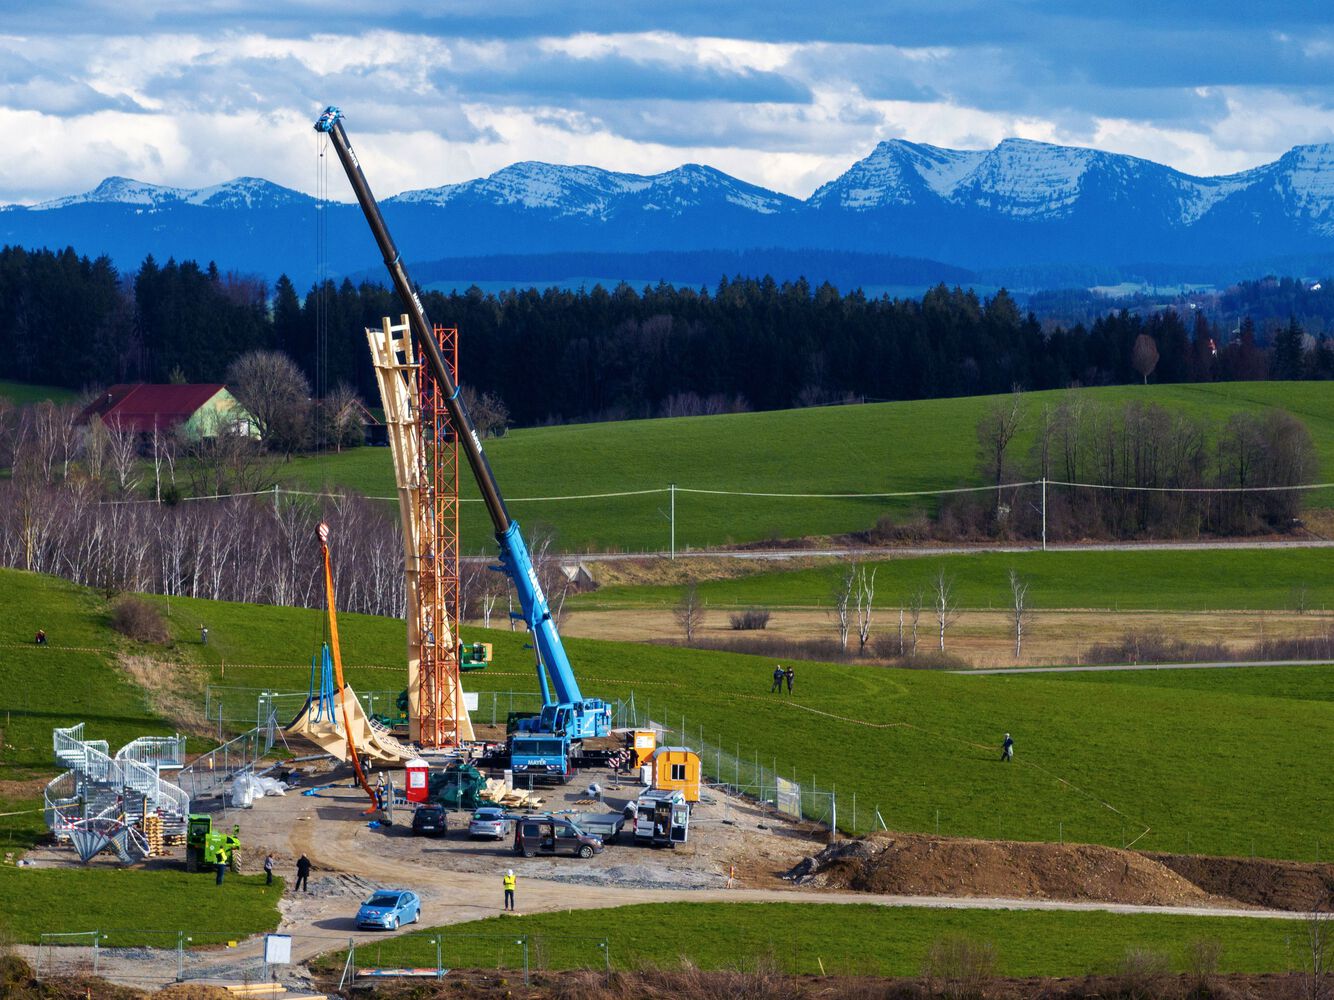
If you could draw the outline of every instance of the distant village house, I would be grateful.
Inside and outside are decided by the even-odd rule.
[[[193,441],[216,436],[220,430],[235,431],[251,437],[259,437],[251,416],[222,384],[137,384],[114,384],[93,400],[80,414],[78,423],[85,424],[97,416],[108,428],[136,432],[145,437],[179,432],[185,439]]]

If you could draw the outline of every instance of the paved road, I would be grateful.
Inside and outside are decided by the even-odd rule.
[[[1039,667],[989,668],[950,671],[962,675],[1060,673],[1204,669],[1257,667],[1310,666],[1327,665],[1329,660],[1271,660],[1267,661],[1228,661],[1110,665],[1082,665]]]
[[[563,563],[592,562],[611,562],[660,558],[690,559],[695,558],[724,558],[761,561],[780,561],[811,557],[842,558],[846,557],[877,558],[969,554],[983,552],[1016,553],[1042,551],[1042,545],[1030,543],[1019,545],[959,545],[937,546],[750,549],[719,549],[679,550],[674,555],[666,550],[635,553],[567,553],[557,556]],[[1180,551],[1236,549],[1334,548],[1334,540],[1311,538],[1296,540],[1185,541],[1122,543],[1064,543],[1047,545],[1047,551],[1130,551],[1147,550]],[[491,562],[490,558],[475,557],[464,561]]]

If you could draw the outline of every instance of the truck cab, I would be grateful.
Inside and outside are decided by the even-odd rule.
[[[528,733],[518,732],[510,737],[510,766],[516,778],[526,775],[538,780],[551,780],[562,783],[569,779],[573,771],[571,760],[571,746],[568,738],[547,733]]]
[[[544,817],[528,816],[518,821],[515,830],[515,852],[527,857],[542,855],[568,854],[586,859],[603,850],[601,838],[586,833],[570,820],[557,817]]]
[[[679,790],[651,790],[643,793],[634,804],[634,836],[636,841],[649,843],[653,846],[666,846],[674,848],[677,843],[687,843],[690,813],[690,805]]]

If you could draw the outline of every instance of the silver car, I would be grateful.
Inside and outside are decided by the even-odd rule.
[[[505,810],[497,807],[483,807],[475,810],[469,825],[468,832],[470,837],[483,837],[497,839],[504,839],[511,832],[511,822],[506,818]]]

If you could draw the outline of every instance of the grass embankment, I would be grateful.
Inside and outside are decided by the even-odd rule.
[[[681,903],[629,906],[606,910],[582,910],[470,922],[374,943],[358,949],[358,965],[435,966],[434,934],[442,935],[442,959],[447,966],[520,966],[522,954],[515,941],[519,935],[540,936],[540,960],[534,943],[529,958],[547,969],[600,968],[605,960],[597,942],[606,938],[612,968],[629,970],[645,966],[674,967],[686,961],[706,970],[745,968],[770,962],[784,973],[918,976],[931,943],[951,934],[994,943],[998,975],[1021,977],[1112,973],[1128,950],[1140,949],[1160,954],[1178,971],[1188,971],[1187,949],[1198,940],[1216,941],[1221,948],[1219,972],[1283,971],[1300,967],[1303,926],[1293,921],[1077,912],[957,910],[803,903]],[[346,953],[326,958],[324,964],[341,966]]]
[[[42,932],[105,931],[104,946],[143,945],[176,948],[178,929],[187,931],[195,948],[218,944],[275,928],[280,918],[278,903],[285,888],[282,879],[266,887],[263,875],[243,876],[228,873],[222,887],[217,887],[211,874],[179,871],[105,868],[27,869],[0,867],[0,930],[9,940],[36,943]]]
[[[1188,611],[1228,609],[1291,610],[1300,599],[1308,610],[1334,608],[1334,554],[1325,549],[1259,549],[1185,550],[987,552],[874,560],[877,604],[886,609],[908,602],[919,591],[929,599],[937,573],[943,569],[953,583],[957,605],[971,609],[1010,608],[1012,600],[1008,573],[1013,569],[1029,584],[1029,601],[1034,608]],[[831,606],[831,594],[846,565],[832,563],[815,568],[767,572],[696,583],[699,597],[711,606],[786,608]],[[685,585],[665,586],[611,586],[569,598],[569,607],[577,610],[672,607],[679,602]]]
[[[524,429],[487,443],[488,453],[511,510],[530,535],[538,524],[555,528],[559,549],[657,551],[669,547],[668,484],[697,489],[802,494],[901,492],[979,484],[975,425],[997,397],[971,397],[772,412]],[[714,496],[676,493],[676,545],[681,549],[781,538],[828,535],[869,529],[881,515],[933,509],[932,498],[884,499]],[[1157,403],[1198,415],[1220,430],[1234,412],[1280,406],[1302,419],[1312,433],[1323,470],[1334,470],[1334,396],[1323,383],[1246,383],[1109,387],[1078,390],[1088,401],[1117,406],[1133,399]],[[315,490],[331,483],[374,496],[395,496],[389,449],[363,448],[337,454],[294,459],[286,483]],[[490,528],[480,503],[463,504],[463,528],[467,552],[490,546]],[[658,489],[665,491],[644,496],[528,503],[522,498],[595,494]],[[1062,398],[1062,392],[1034,392],[1025,397],[1029,414]],[[1013,455],[1026,455],[1033,437],[1033,419],[1012,444]],[[1334,507],[1334,495],[1308,494],[1310,506]],[[463,496],[475,501],[477,489],[465,474]]]
[[[87,739],[106,739],[112,752],[139,735],[171,735],[177,727],[153,709],[156,694],[138,685],[116,664],[119,654],[145,651],[109,628],[108,602],[95,592],[53,577],[0,569],[0,691],[1,745],[0,768],[0,814],[0,844],[5,852],[21,852],[46,834],[41,807],[43,786],[58,773],[52,750],[52,729],[85,722]],[[221,894],[208,877],[168,871],[125,871],[100,866],[84,870],[35,870],[0,865],[0,930],[20,940],[35,940],[42,931],[132,927],[143,913],[152,914],[151,927],[226,931],[230,936],[277,926],[277,890],[263,891],[262,879],[230,877]],[[190,651],[156,648],[152,655],[169,662]],[[113,934],[108,944],[156,940]],[[40,648],[32,642],[37,628],[46,630],[49,644]],[[173,686],[174,676],[157,674],[163,688]],[[204,750],[208,741],[192,741],[192,750]],[[179,673],[190,668],[164,666],[159,669]]]
[[[1277,697],[1259,680],[1252,690],[1228,690],[1229,670],[1214,690],[1114,681],[1115,673],[1084,684],[1060,675],[976,676],[811,663],[799,664],[793,698],[768,695],[772,659],[717,652],[571,639],[566,644],[585,694],[624,699],[634,692],[638,709],[674,729],[687,716],[686,742],[720,745],[748,764],[724,760],[720,776],[746,784],[759,766],[837,791],[841,827],[869,830],[876,805],[887,823],[898,829],[1011,839],[1088,841],[1156,850],[1314,858],[1321,838],[1330,852],[1327,818],[1311,806],[1323,796],[1324,776],[1311,754],[1334,739],[1334,715],[1325,699],[1301,697],[1304,684],[1325,692],[1334,681],[1334,666],[1267,671]],[[318,612],[173,600],[174,616],[190,623],[210,615],[209,657],[227,649],[228,665],[225,682],[283,691],[305,691],[309,677],[308,661],[322,629]],[[339,617],[345,656],[354,686],[385,689],[402,684],[402,623],[351,614]],[[466,678],[469,691],[535,690],[523,634],[468,628],[463,638],[493,641],[497,658],[492,668]],[[996,762],[1000,738],[1008,730],[1019,743],[1014,767]],[[705,768],[719,772],[717,753],[709,752]],[[209,675],[222,681],[221,666],[214,664]]]

